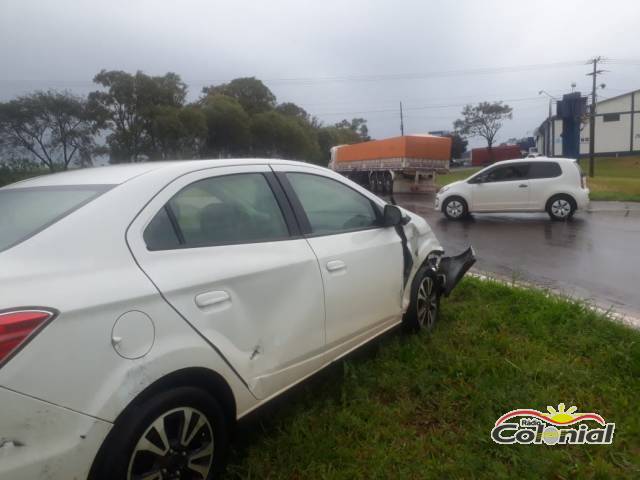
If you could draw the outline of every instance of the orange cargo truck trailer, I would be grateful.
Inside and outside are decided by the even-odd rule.
[[[369,141],[356,144],[336,146],[331,149],[331,160],[329,167],[374,192],[381,193],[415,193],[432,191],[436,187],[434,182],[436,173],[444,173],[448,171],[451,154],[451,138],[428,135],[408,135],[379,140]]]

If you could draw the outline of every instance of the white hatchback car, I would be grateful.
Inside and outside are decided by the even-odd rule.
[[[460,219],[473,212],[547,212],[553,220],[565,220],[571,217],[576,210],[587,208],[589,200],[589,191],[586,187],[585,180],[579,165],[574,159],[538,157],[534,159],[501,161],[490,165],[467,179],[451,183],[441,188],[436,195],[435,210],[441,210],[449,219]]]
[[[447,295],[474,261],[472,249],[457,257],[443,257],[443,249],[423,218],[385,202],[337,173],[312,165],[288,161],[249,159],[136,164],[74,171],[31,179],[0,188],[0,478],[13,480],[56,479],[212,479],[223,466],[229,431],[234,421],[359,346],[402,323],[410,330],[432,327],[438,313],[440,294]]]

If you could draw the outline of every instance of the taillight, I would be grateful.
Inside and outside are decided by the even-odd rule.
[[[581,188],[584,189],[586,188],[586,178],[584,174],[582,174],[580,175],[581,183]]]
[[[54,312],[42,309],[17,309],[19,310],[6,311],[0,314],[0,365],[14,353],[41,327],[54,316]]]

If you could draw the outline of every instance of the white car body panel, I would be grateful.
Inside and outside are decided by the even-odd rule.
[[[177,162],[96,168],[24,180],[5,189],[58,185],[109,184],[118,185],[41,232],[0,253],[0,309],[37,305],[56,309],[61,313],[0,369],[0,478],[23,480],[43,477],[61,480],[85,477],[99,448],[115,420],[140,393],[169,374],[193,367],[217,373],[230,388],[239,418],[354,349],[397,325],[408,305],[410,292],[403,284],[401,243],[393,228],[383,228],[312,238],[295,238],[283,241],[154,252],[147,251],[141,234],[153,215],[175,192],[192,180],[226,172],[304,169],[344,182],[383,208],[385,202],[331,170],[287,161],[251,159]],[[404,227],[413,262],[407,286],[429,253],[443,250],[424,219],[403,209],[410,220]],[[116,342],[113,327],[126,312],[143,312],[152,322],[152,329],[135,329]],[[195,304],[195,294],[225,291],[230,298],[202,309]],[[326,263],[339,257],[347,263],[345,276],[331,276],[326,270]],[[143,352],[139,358],[125,358],[124,351]],[[42,420],[42,412],[52,415],[50,425]],[[381,253],[378,264],[367,258]],[[366,287],[375,278],[374,287]]]
[[[319,367],[315,359],[324,346],[325,321],[322,283],[316,259],[306,240],[302,238],[280,241],[158,251],[147,251],[142,235],[149,222],[168,200],[184,187],[196,181],[214,176],[255,172],[270,172],[269,165],[255,166],[224,167],[204,170],[182,176],[160,192],[138,216],[127,233],[127,240],[137,261],[169,302],[226,357],[258,398],[265,398],[300,376]],[[226,300],[203,308],[196,305],[195,297],[210,292],[225,292],[230,297]]]

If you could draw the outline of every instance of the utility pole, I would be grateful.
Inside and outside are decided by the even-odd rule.
[[[554,139],[552,139],[552,104],[555,99],[553,96],[544,90],[540,90],[538,95],[545,94],[549,99],[548,111],[547,124],[547,132],[545,136],[545,156],[553,156],[552,148]]]
[[[402,102],[400,102],[400,127],[401,135],[404,136],[404,130],[403,113]]]
[[[597,67],[598,62],[602,61],[602,57],[598,56],[589,61],[588,63],[592,63],[593,69],[591,73],[585,74],[588,76],[592,76],[592,96],[590,108],[590,126],[589,149],[589,176],[594,177],[594,171],[595,161],[594,157],[595,147],[595,126],[596,104],[596,95],[597,75],[604,73],[604,70],[598,70]]]

